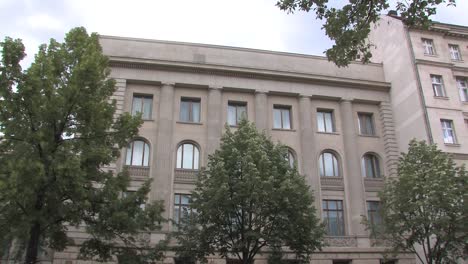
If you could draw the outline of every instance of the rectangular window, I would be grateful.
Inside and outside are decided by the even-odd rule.
[[[173,219],[176,224],[180,224],[181,220],[189,214],[189,205],[190,195],[186,194],[175,194],[174,198],[174,214]]]
[[[274,128],[283,129],[290,129],[292,128],[291,123],[291,116],[290,112],[291,108],[290,106],[274,106],[273,113],[274,124],[273,125]]]
[[[333,111],[331,110],[318,110],[317,113],[317,127],[319,132],[325,132],[330,133],[335,132],[334,122],[333,115]]]
[[[347,260],[340,259],[336,260],[334,260],[333,259],[332,264],[351,264],[352,262],[351,260]]]
[[[358,113],[358,117],[359,131],[361,135],[375,135],[375,133],[373,121],[373,114],[371,113]]]
[[[367,215],[369,223],[371,226],[372,227],[376,227],[382,224],[381,212],[380,211],[381,205],[379,201],[367,201]]]
[[[323,209],[323,213],[322,215],[324,222],[326,226],[327,234],[331,236],[344,236],[345,232],[344,231],[344,227],[343,206],[341,200],[323,200],[322,205]]]
[[[132,115],[136,115],[141,112],[142,118],[142,119],[147,120],[151,119],[152,115],[152,108],[153,98],[152,96],[138,95],[134,95],[132,105]]]
[[[242,118],[247,118],[247,104],[244,102],[228,102],[228,113],[227,120],[229,125],[232,126],[237,126]]]
[[[441,119],[441,123],[444,141],[444,143],[451,144],[456,144],[456,137],[452,119],[450,120]]]
[[[180,121],[185,122],[200,123],[200,99],[198,98],[181,98],[180,111],[180,118],[179,116]]]
[[[461,101],[466,102],[468,102],[468,91],[467,78],[459,78],[461,77],[457,78],[457,84],[459,91]]]
[[[424,50],[424,54],[429,55],[435,55],[436,53],[434,47],[433,40],[431,39],[422,39]]]
[[[443,83],[442,76],[436,75],[430,75],[432,83],[433,90],[434,92],[434,96],[439,97],[445,97],[445,91]]]
[[[449,44],[449,48],[451,56],[451,59],[454,60],[458,61],[462,60],[460,52],[459,47],[460,46],[456,45]]]

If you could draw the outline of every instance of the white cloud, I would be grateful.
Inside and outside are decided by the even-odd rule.
[[[35,14],[26,18],[26,22],[28,27],[31,29],[37,30],[38,29],[45,30],[62,31],[66,30],[64,23],[63,23],[57,19],[50,16],[46,14]]]

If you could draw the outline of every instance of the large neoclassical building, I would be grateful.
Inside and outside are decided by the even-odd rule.
[[[209,45],[104,36],[100,40],[105,54],[109,56],[112,74],[118,85],[113,97],[117,102],[118,112],[142,113],[144,121],[138,136],[122,152],[121,158],[113,167],[117,171],[128,165],[132,178],[132,191],[148,178],[153,179],[149,200],[165,200],[165,217],[178,221],[196,180],[197,171],[207,163],[207,156],[218,147],[225,124],[235,127],[242,116],[255,123],[258,129],[266,132],[274,140],[289,146],[289,160],[297,165],[315,193],[316,207],[326,226],[328,247],[312,255],[312,263],[330,264],[334,263],[377,264],[382,263],[384,247],[372,240],[361,219],[366,216],[377,225],[380,220],[378,215],[379,199],[376,193],[383,187],[383,178],[395,176],[398,151],[391,106],[391,84],[385,80],[383,65],[353,63],[347,68],[338,68],[324,57]],[[77,263],[75,247],[54,255],[54,263]],[[155,243],[173,229],[171,224],[166,224],[161,231],[150,236]],[[412,263],[416,260],[412,254],[401,254],[394,260],[400,263]],[[255,262],[259,264],[266,263],[267,256],[260,256]],[[175,263],[169,252],[163,263]],[[210,263],[223,264],[226,260],[213,258]],[[74,237],[78,243],[84,235],[76,231]]]

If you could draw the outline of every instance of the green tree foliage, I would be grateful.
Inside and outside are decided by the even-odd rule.
[[[180,243],[179,255],[205,260],[207,256],[218,253],[225,258],[237,258],[245,264],[253,264],[254,257],[268,247],[275,250],[276,256],[283,246],[295,252],[298,260],[307,261],[312,251],[321,250],[324,231],[313,205],[313,195],[305,181],[304,177],[299,174],[296,168],[291,168],[287,160],[287,150],[284,146],[275,144],[264,134],[258,132],[252,123],[242,120],[237,130],[233,132],[227,127],[220,147],[209,159],[207,169],[201,171],[196,187],[192,194],[190,205],[191,214],[184,221],[177,236]]]
[[[41,45],[33,63],[25,72],[18,63],[25,57],[23,42],[6,37],[0,44],[2,48],[2,58],[0,65],[0,244],[18,249],[18,258],[24,259],[26,264],[36,263],[38,248],[49,248],[59,251],[74,243],[67,235],[68,227],[85,225],[89,236],[81,246],[81,257],[107,260],[114,256],[124,259],[130,256],[142,261],[160,256],[156,250],[147,250],[146,241],[141,239],[139,231],[146,232],[157,229],[161,220],[162,204],[158,202],[147,204],[144,210],[140,206],[146,199],[149,188],[149,182],[133,194],[123,196],[130,181],[126,172],[115,175],[103,169],[117,158],[122,147],[137,134],[141,119],[127,114],[115,117],[115,102],[110,102],[109,98],[115,90],[115,82],[109,78],[108,60],[103,54],[96,34],[88,35],[84,28],[75,28],[67,34],[63,44],[51,39],[49,45]]]
[[[451,158],[446,154],[437,149],[436,145],[428,145],[423,141],[412,140],[408,152],[400,157],[398,172],[399,177],[388,180],[381,195],[383,224],[377,235],[391,243],[394,252],[403,251],[409,251],[418,254],[418,258],[424,263],[455,263],[456,258],[466,256],[468,233],[467,225],[468,219],[468,209],[467,205],[468,197],[468,175],[464,167],[457,167]],[[422,254],[415,249],[418,245],[422,247]]]
[[[367,39],[371,29],[371,25],[377,22],[381,13],[390,7],[389,0],[366,0],[350,1],[339,8],[333,7],[334,3],[331,3],[327,0],[277,0],[277,7],[290,13],[297,11],[315,12],[317,18],[325,21],[323,28],[329,38],[335,42],[332,48],[326,50],[326,56],[338,66],[347,66],[351,61],[355,61],[360,54],[362,62],[368,63],[372,55],[370,50],[373,45]],[[426,27],[431,23],[430,16],[436,14],[437,6],[442,4],[451,5],[455,5],[455,0],[412,0],[408,1],[396,1],[396,10],[407,25],[411,26]]]

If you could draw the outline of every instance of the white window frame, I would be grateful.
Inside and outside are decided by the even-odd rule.
[[[462,59],[460,51],[459,46],[454,44],[449,44],[449,48],[451,56],[451,59],[455,61],[461,61]]]
[[[435,98],[436,97],[446,97],[445,88],[444,89],[443,79],[441,75],[430,75],[431,79],[432,86]]]
[[[453,120],[445,119],[440,119],[441,123],[443,138],[445,144],[457,144],[457,140],[455,131],[454,126]]]
[[[459,90],[460,100],[463,102],[468,102],[468,83],[467,78],[459,77],[456,78],[458,88]]]
[[[432,39],[428,39],[424,38],[422,39],[424,50],[424,54],[427,55],[436,55],[436,51],[434,47],[434,43]]]

